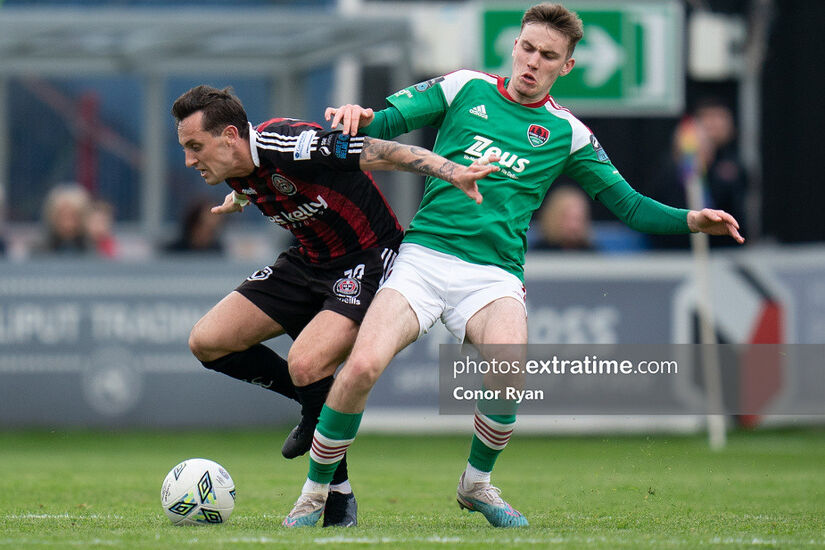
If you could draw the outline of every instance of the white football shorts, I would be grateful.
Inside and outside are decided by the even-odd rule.
[[[419,326],[419,337],[427,332],[439,318],[447,328],[460,342],[464,341],[466,325],[469,319],[486,305],[500,298],[512,297],[525,306],[525,289],[521,279],[497,266],[474,264],[444,253],[412,243],[402,243],[391,273],[380,289],[391,288],[402,294],[407,300],[418,318]]]

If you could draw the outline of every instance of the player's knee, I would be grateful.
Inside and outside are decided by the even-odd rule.
[[[345,382],[350,390],[360,393],[365,393],[370,391],[377,381],[383,369],[378,361],[366,355],[352,356],[347,360],[346,367],[339,375],[339,378],[345,377]]]
[[[200,361],[205,361],[205,351],[203,342],[194,328],[190,333],[188,342],[189,348],[192,354]]]
[[[299,387],[308,385],[334,373],[334,366],[331,372],[326,372],[325,363],[323,359],[314,358],[310,354],[302,353],[294,353],[290,349],[287,359],[290,376],[294,384]]]
[[[193,328],[190,333],[188,342],[189,348],[193,355],[201,362],[207,362],[218,358],[223,354],[214,349],[206,335],[199,327],[197,324]]]

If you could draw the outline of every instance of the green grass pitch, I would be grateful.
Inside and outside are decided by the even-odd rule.
[[[569,548],[582,549],[807,548],[825,547],[825,429],[735,432],[722,452],[710,452],[704,437],[514,437],[499,460],[493,479],[507,500],[527,516],[531,527],[518,530],[491,529],[480,515],[460,510],[455,501],[455,485],[466,460],[469,436],[360,436],[350,450],[350,474],[359,504],[359,527],[351,529],[285,529],[279,526],[298,494],[306,473],[306,457],[287,462],[278,453],[286,431],[77,432],[0,432],[0,467],[3,499],[0,508],[0,548],[122,548],[126,549],[213,548]],[[164,516],[159,503],[159,487],[167,471],[182,459],[201,456],[223,463],[236,481],[238,499],[231,521],[219,526],[173,527]]]

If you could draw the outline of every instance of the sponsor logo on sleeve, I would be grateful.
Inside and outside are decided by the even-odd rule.
[[[318,150],[323,156],[327,157],[331,155],[332,151],[330,147],[333,146],[334,138],[334,134],[333,134],[322,137],[319,143]]]
[[[303,160],[309,160],[311,157],[311,148],[316,134],[316,130],[307,130],[300,133],[294,150],[293,156],[294,160],[298,161]]]
[[[604,162],[609,162],[609,158],[607,154],[602,147],[595,136],[595,135],[591,134],[590,141],[593,147],[599,161]]]
[[[423,92],[425,91],[434,85],[444,80],[444,76],[440,76],[417,84],[414,87],[417,92]]]
[[[336,157],[341,159],[345,159],[349,151],[349,140],[350,136],[346,134],[341,134],[336,141],[334,151]]]

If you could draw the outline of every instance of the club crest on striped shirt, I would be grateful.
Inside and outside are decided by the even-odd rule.
[[[297,191],[296,186],[290,181],[286,178],[278,174],[272,174],[271,179],[273,186],[280,192],[288,196],[294,195]]]

